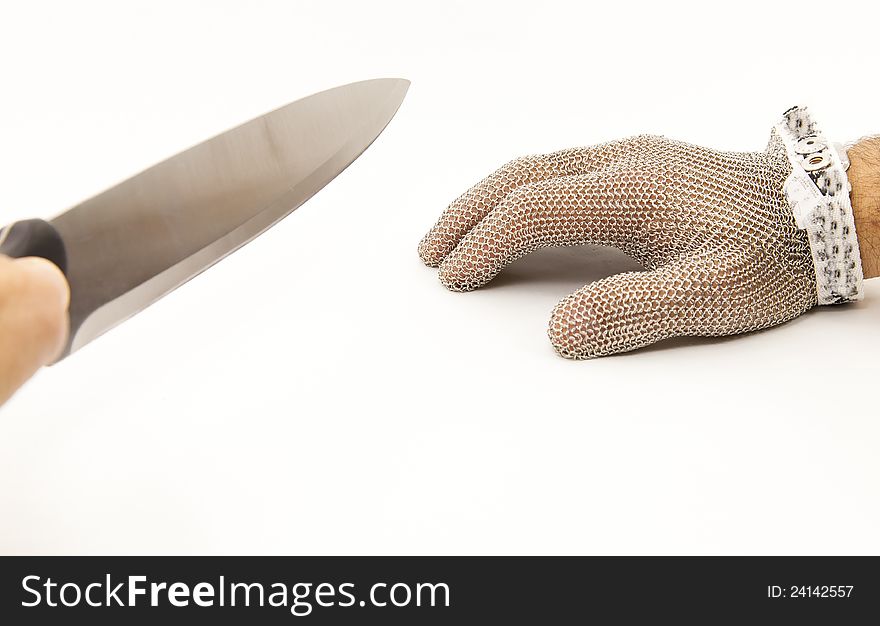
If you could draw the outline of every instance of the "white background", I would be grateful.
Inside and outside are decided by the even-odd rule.
[[[573,363],[555,356],[544,333],[553,304],[585,282],[633,265],[621,256],[582,249],[544,252],[516,263],[485,290],[469,294],[448,293],[415,254],[418,241],[449,201],[482,176],[513,157],[649,131],[725,149],[763,149],[772,123],[792,103],[809,104],[828,136],[843,141],[879,130],[876,32],[879,14],[868,4],[799,3],[445,2],[8,2],[0,12],[0,208],[2,220],[51,215],[202,139],[299,97],[346,82],[387,75],[412,79],[410,94],[386,132],[354,165],[293,215],[230,258],[55,367],[43,371],[0,411],[0,553],[465,553],[708,554],[880,553],[880,437],[877,354],[880,347],[880,283],[869,280],[863,304],[817,310],[783,327],[734,339],[679,341],[619,357]]]

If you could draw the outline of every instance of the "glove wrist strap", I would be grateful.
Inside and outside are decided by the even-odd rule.
[[[775,128],[786,148],[793,169],[784,186],[784,191],[798,226],[807,233],[816,276],[818,303],[824,305],[863,299],[863,275],[850,197],[850,186],[846,174],[848,162],[844,148],[829,143],[822,135],[805,107],[794,107],[785,112]]]

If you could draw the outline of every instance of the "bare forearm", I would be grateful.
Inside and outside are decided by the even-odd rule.
[[[864,275],[865,279],[880,276],[880,137],[860,141],[848,151],[850,166],[847,174],[852,186],[851,198]]]

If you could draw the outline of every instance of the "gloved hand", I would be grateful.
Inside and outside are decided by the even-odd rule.
[[[598,244],[616,247],[642,264],[647,271],[621,273],[590,284],[563,299],[552,312],[548,333],[555,350],[566,358],[590,358],[631,350],[674,336],[720,336],[766,328],[794,318],[817,304],[816,276],[807,233],[799,229],[782,188],[793,168],[776,128],[763,152],[721,152],[657,136],[640,136],[591,147],[515,159],[454,200],[420,244],[419,255],[428,266],[439,267],[440,281],[452,291],[469,291],[486,284],[509,263],[541,247]]]

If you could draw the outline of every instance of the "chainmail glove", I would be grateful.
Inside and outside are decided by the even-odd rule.
[[[675,336],[722,336],[765,328],[793,319],[817,304],[817,283],[809,231],[799,227],[783,188],[793,168],[780,128],[775,127],[764,152],[721,152],[658,136],[639,136],[590,147],[516,159],[493,173],[452,202],[418,246],[423,263],[438,268],[441,282],[452,291],[470,291],[487,283],[509,263],[541,247],[589,244],[612,246],[635,258],[646,270],[617,274],[587,285],[562,300],[553,310],[549,327],[550,342],[561,356],[582,359],[629,351]],[[797,139],[813,133],[813,124],[806,118],[787,119]],[[823,183],[837,193],[846,185],[845,176]],[[851,218],[834,227],[852,229]],[[846,262],[851,265],[853,252],[849,249]]]

